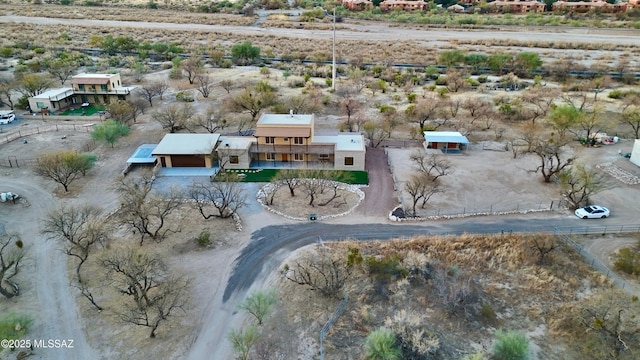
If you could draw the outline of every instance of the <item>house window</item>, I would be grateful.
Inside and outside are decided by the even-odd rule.
[[[265,140],[266,143],[269,144],[274,144],[275,142],[275,137],[266,137]]]
[[[79,91],[84,91],[85,89],[85,85],[83,84],[79,84],[78,87]]]
[[[294,156],[294,161],[302,161],[306,160],[304,158],[304,154],[300,153],[295,153]]]
[[[319,154],[319,156],[318,156],[320,160],[328,160],[329,158],[329,154]]]
[[[266,160],[274,160],[276,159],[275,154],[276,153],[266,153]]]
[[[239,157],[236,155],[233,155],[229,156],[229,162],[232,164],[238,164],[239,162]]]
[[[45,106],[43,102],[36,102],[37,107],[38,109],[42,109],[46,107]]]
[[[354,163],[354,158],[352,157],[345,157],[344,160],[344,165],[347,165],[352,166]]]
[[[304,138],[302,137],[295,137],[294,140],[294,144],[304,144]]]
[[[102,84],[101,86],[101,90],[103,91],[107,91],[107,86],[106,84]]]
[[[117,80],[117,83],[119,87],[120,85],[120,80]]]

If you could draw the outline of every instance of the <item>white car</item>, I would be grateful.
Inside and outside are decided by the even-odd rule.
[[[580,218],[584,219],[593,218],[606,218],[610,215],[610,211],[606,208],[601,206],[594,205],[590,206],[584,207],[575,210],[575,215]]]
[[[16,117],[15,118],[15,114],[13,110],[8,110],[10,111],[0,111],[0,124],[6,125],[14,121]]]

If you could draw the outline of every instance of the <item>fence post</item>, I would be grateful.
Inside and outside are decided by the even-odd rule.
[[[553,208],[554,201],[552,200],[550,205],[549,210],[552,210]]]

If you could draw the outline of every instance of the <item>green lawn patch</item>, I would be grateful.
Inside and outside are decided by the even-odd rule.
[[[280,170],[278,169],[240,169],[236,170],[233,169],[229,170],[225,170],[229,173],[242,174],[240,177],[240,181],[245,182],[270,182]],[[369,181],[368,176],[368,172],[364,171],[351,171],[329,170],[323,170],[328,173],[339,171],[345,175],[340,177],[339,176],[338,181],[344,182],[349,184],[368,185]]]
[[[104,111],[105,107],[101,105],[95,105],[91,105],[86,107],[75,106],[66,110],[58,115],[65,116],[90,116],[100,111]]]

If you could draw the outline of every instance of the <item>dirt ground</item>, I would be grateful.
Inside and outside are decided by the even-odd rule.
[[[291,221],[265,211],[254,199],[258,189],[256,184],[247,184],[249,204],[240,211],[244,227],[243,232],[237,232],[226,223],[197,220],[184,224],[187,230],[157,249],[174,255],[169,260],[172,267],[193,277],[193,291],[187,315],[152,340],[146,338],[146,330],[120,325],[112,319],[96,313],[68,284],[68,258],[58,250],[58,244],[44,239],[38,232],[39,222],[45,214],[63,204],[72,205],[90,203],[102,206],[106,214],[118,208],[119,200],[113,189],[128,158],[140,144],[159,142],[164,132],[148,113],[133,127],[132,135],[119,141],[114,149],[99,144],[94,147],[99,159],[95,169],[88,176],[73,183],[71,194],[63,194],[55,184],[35,176],[29,168],[0,168],[0,191],[12,191],[24,196],[24,201],[17,205],[0,204],[0,222],[10,232],[16,231],[25,239],[31,239],[29,260],[19,278],[24,293],[19,300],[0,301],[0,312],[26,311],[34,314],[35,322],[31,334],[34,338],[67,337],[76,339],[78,346],[74,353],[36,351],[32,359],[106,359],[127,357],[136,358],[185,358],[190,350],[192,359],[215,350],[215,358],[231,358],[231,350],[225,335],[229,329],[242,323],[244,318],[236,316],[238,299],[222,302],[222,292],[239,251],[250,239],[252,231],[262,227]],[[463,155],[449,157],[454,166],[453,173],[444,179],[447,191],[434,197],[424,211],[424,215],[510,209],[534,209],[548,206],[550,202],[561,198],[556,184],[541,184],[540,175],[527,172],[536,165],[532,158],[522,158],[514,162],[510,152],[483,149],[479,144],[472,147]],[[28,144],[17,141],[0,146],[0,157],[14,156],[32,160],[44,151],[61,148],[81,149],[90,142],[88,134],[80,132],[38,134],[27,138]],[[640,185],[632,186],[612,181],[610,188],[595,197],[596,201],[611,208],[614,215],[602,224],[629,223],[637,221],[637,206],[640,202]],[[352,214],[335,222],[386,222],[389,203],[397,203],[378,192],[369,191],[370,198],[375,197],[372,208],[359,208]],[[617,151],[629,152],[631,144],[627,139],[618,144],[595,149],[581,149],[583,159],[591,165],[621,161]],[[412,149],[387,149],[397,190],[413,170],[407,159]],[[238,83],[264,78],[255,67],[212,70],[212,76],[217,79],[232,79]],[[211,230],[221,241],[216,247],[203,250],[187,245],[202,228]],[[333,110],[317,116],[318,128],[334,129],[343,119]],[[158,101],[153,109],[159,109],[173,102],[177,91],[194,91],[183,82],[175,83],[163,101]],[[195,108],[201,112],[210,104],[216,104],[226,93],[216,86],[210,99],[196,97]],[[315,354],[313,346],[303,342],[299,347],[290,351],[310,360]],[[318,211],[299,204],[287,204],[288,212],[305,214]],[[566,217],[568,223],[578,226],[585,224],[567,211],[560,210],[556,215]],[[169,70],[148,75],[147,80],[167,79]],[[330,312],[332,304],[311,314],[319,319]],[[25,121],[24,128],[37,126],[43,122],[34,119]],[[379,95],[372,100],[391,103],[390,95]],[[274,70],[271,80],[284,85],[282,77]],[[299,90],[283,86],[283,94],[297,94]],[[598,252],[605,258],[612,249],[607,248]],[[386,183],[384,194],[394,185]],[[408,134],[398,132],[397,136],[406,138]],[[294,316],[294,324],[303,320]],[[312,334],[298,334],[301,339]],[[406,196],[401,194],[402,202],[406,203]],[[271,286],[273,282],[255,285]],[[4,131],[14,131],[9,126]]]

